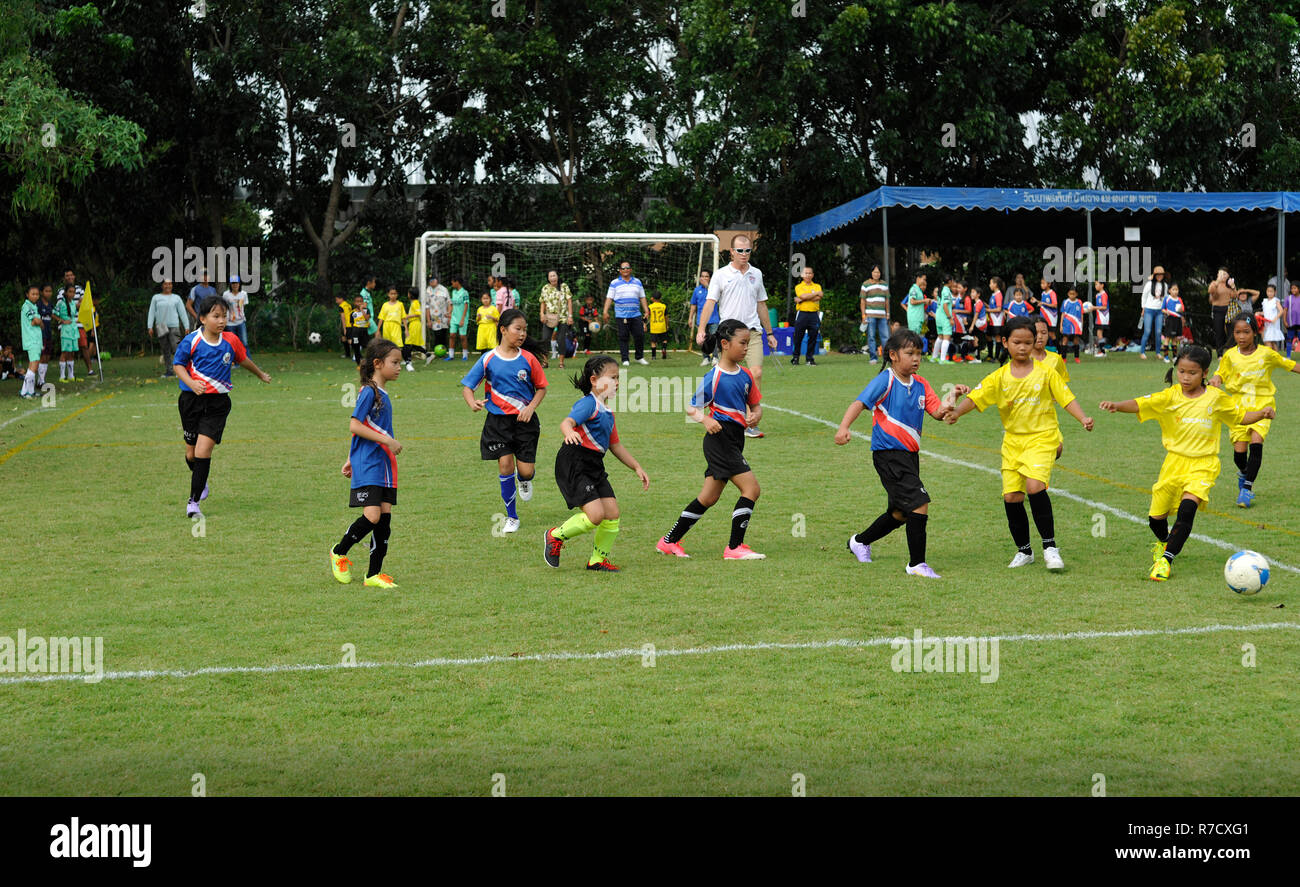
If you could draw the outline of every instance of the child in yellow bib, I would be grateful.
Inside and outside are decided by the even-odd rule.
[[[649,321],[649,329],[651,336],[651,346],[652,360],[656,355],[656,346],[662,352],[662,359],[668,359],[668,327],[666,318],[667,308],[658,290],[652,290],[650,294],[651,301],[648,305]]]
[[[984,378],[944,420],[953,425],[963,414],[996,405],[1005,430],[1001,452],[1002,494],[1009,527],[1017,552],[1008,567],[1017,568],[1034,562],[1024,502],[1027,496],[1036,526],[1042,538],[1044,561],[1048,569],[1057,570],[1065,568],[1054,535],[1054,518],[1047,490],[1061,435],[1053,403],[1060,405],[1091,432],[1094,420],[1085,415],[1062,377],[1031,357],[1036,338],[1035,322],[1027,317],[1015,317],[1004,328],[1005,346],[1011,358],[1009,362]]]
[[[1153,561],[1149,578],[1159,582],[1169,579],[1172,562],[1189,538],[1198,508],[1203,508],[1220,471],[1219,449],[1222,425],[1248,425],[1273,415],[1272,407],[1249,412],[1237,398],[1204,384],[1212,356],[1203,346],[1187,345],[1180,350],[1172,368],[1166,373],[1166,382],[1172,383],[1176,372],[1178,381],[1162,391],[1121,402],[1101,401],[1100,408],[1108,412],[1137,413],[1140,422],[1155,419],[1160,423],[1163,447],[1168,451],[1153,489],[1148,522],[1158,541],[1152,546]],[[1170,530],[1167,515],[1176,511],[1175,525]]]
[[[1297,373],[1297,363],[1271,348],[1260,347],[1257,341],[1255,316],[1249,312],[1243,312],[1233,320],[1232,331],[1236,345],[1223,354],[1208,384],[1220,387],[1239,398],[1246,409],[1252,410],[1275,406],[1276,389],[1270,374],[1280,368]],[[1234,462],[1238,469],[1238,507],[1250,507],[1253,503],[1254,493],[1253,486],[1261,466],[1263,443],[1271,427],[1271,419],[1265,419],[1251,425],[1237,424],[1230,428],[1229,437],[1234,449]]]
[[[406,311],[405,306],[399,301],[397,288],[393,286],[388,288],[387,295],[387,301],[381,305],[377,318],[380,324],[380,336],[400,347],[404,345],[403,328]]]

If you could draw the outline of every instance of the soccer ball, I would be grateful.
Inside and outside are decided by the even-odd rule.
[[[1267,559],[1257,552],[1249,550],[1241,550],[1230,556],[1224,567],[1224,576],[1229,588],[1238,594],[1252,595],[1260,591],[1263,586],[1267,584],[1269,577],[1269,565]]]
[[[591,321],[589,324],[589,331],[593,334],[598,333],[601,328],[601,324],[597,321]]]
[[[447,352],[447,348],[443,344],[438,344],[434,349],[435,356],[441,358],[446,356]]]
[[[318,332],[311,332],[308,336],[308,341],[313,345],[321,343],[321,334]]]

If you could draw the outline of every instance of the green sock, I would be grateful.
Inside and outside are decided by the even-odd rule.
[[[571,517],[553,532],[554,537],[564,542],[591,531],[597,527],[583,512],[579,512]]]
[[[595,564],[608,559],[614,542],[619,530],[619,519],[604,520],[596,529],[593,545],[593,551],[588,564]]]

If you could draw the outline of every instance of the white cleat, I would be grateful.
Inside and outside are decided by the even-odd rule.
[[[710,366],[710,361],[708,357],[704,357],[700,362],[700,366]]]
[[[1048,570],[1061,570],[1066,567],[1057,547],[1043,548],[1043,554],[1045,565]]]
[[[520,520],[517,518],[506,518],[502,530],[503,534],[513,533],[518,531],[520,527]]]
[[[649,362],[644,358],[639,358],[637,361],[639,364],[648,366]]]
[[[520,479],[517,484],[519,497],[521,501],[530,501],[532,497],[532,479],[524,480]]]
[[[1032,553],[1026,554],[1022,552],[1017,552],[1013,559],[1008,566],[1010,568],[1016,568],[1025,566],[1034,563],[1034,557]]]

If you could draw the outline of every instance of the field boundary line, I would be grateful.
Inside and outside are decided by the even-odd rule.
[[[68,422],[106,400],[113,398],[118,393],[114,392],[106,395],[79,409],[55,423],[50,427],[12,448],[0,456],[0,466],[8,460],[22,451],[32,444],[48,435]]]
[[[1102,511],[1144,527],[1148,527],[1148,521],[1114,506],[1078,495],[1060,487],[1053,486],[1049,489],[1053,496],[1059,496],[1085,505],[1096,510]],[[1000,477],[1000,470],[922,449],[919,453],[926,457]],[[839,425],[823,418],[764,402],[764,410],[775,410],[822,424],[837,429]],[[1241,550],[1239,545],[1203,534],[1194,532],[1188,537],[1231,552]],[[1292,573],[1300,574],[1300,567],[1283,562],[1269,554],[1262,552],[1267,557],[1271,565]],[[870,435],[851,429],[851,436],[870,442]]]
[[[188,670],[178,669],[104,672],[100,680],[132,680],[250,674],[260,675],[303,672],[326,672],[365,669],[407,669],[461,667],[522,662],[557,662],[613,660],[641,658],[649,652],[638,647],[594,652],[562,652],[507,655],[488,655],[466,658],[437,657],[410,662],[379,662],[359,661],[355,665],[338,663],[255,666],[214,666]],[[1010,634],[972,637],[978,642],[1027,643],[1195,635],[1287,629],[1300,631],[1300,623],[1271,622],[1245,625],[1216,624],[1178,628]],[[866,639],[838,639],[804,642],[758,642],[682,648],[655,648],[655,657],[701,656],[737,652],[796,651],[873,648],[892,645],[899,641],[912,642],[915,637],[882,636]],[[0,685],[85,681],[84,674],[44,674],[0,677]],[[965,643],[973,636],[925,635],[925,639]]]

